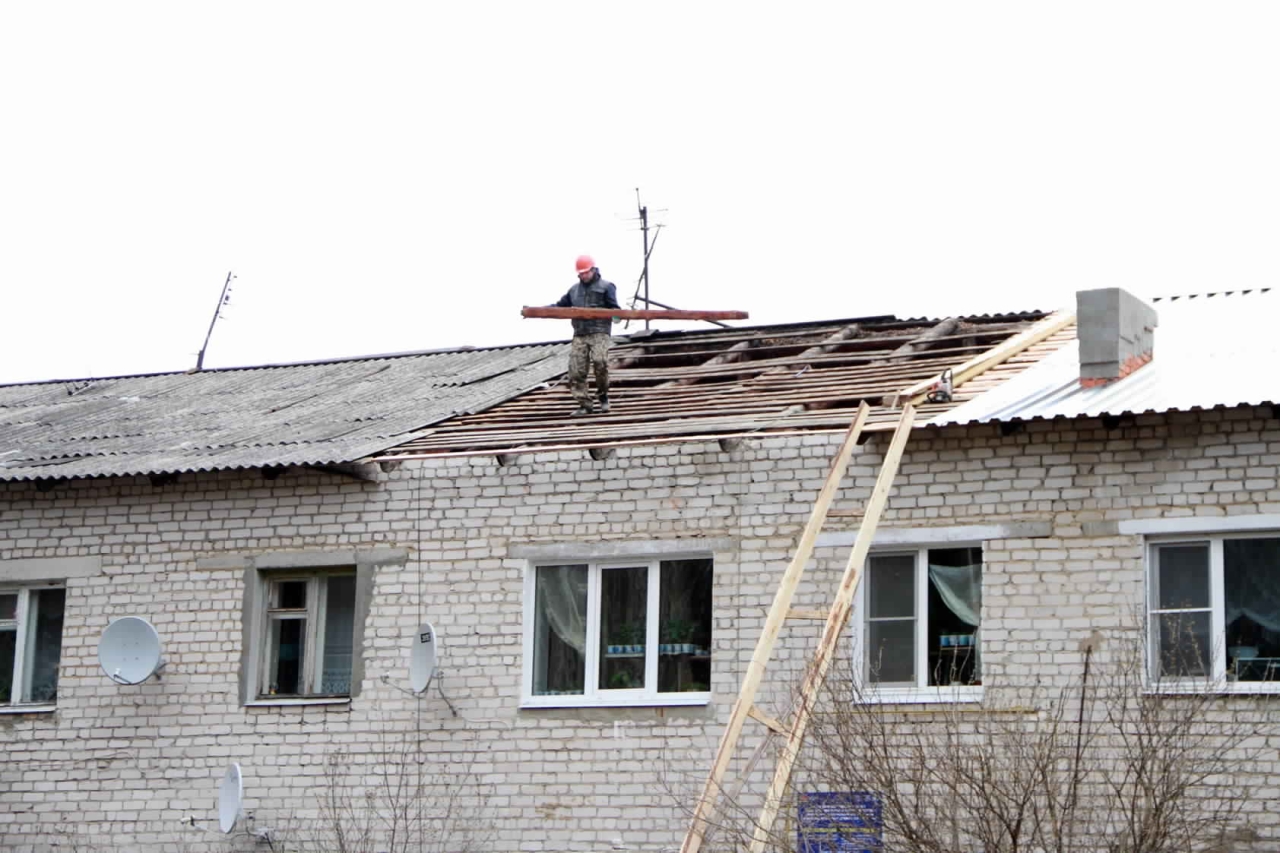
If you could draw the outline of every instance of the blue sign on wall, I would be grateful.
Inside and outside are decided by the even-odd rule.
[[[797,840],[799,853],[880,853],[882,849],[882,804],[875,794],[864,792],[810,792],[799,794]]]

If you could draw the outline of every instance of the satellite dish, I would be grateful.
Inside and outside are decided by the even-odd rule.
[[[132,685],[144,682],[162,666],[160,639],[154,627],[147,620],[137,617],[123,617],[110,623],[101,635],[98,652],[101,667],[110,678],[118,683]]]
[[[243,785],[241,768],[238,763],[232,763],[225,772],[221,781],[219,791],[219,824],[221,831],[225,834],[231,834],[241,813],[243,799]]]
[[[437,638],[434,629],[430,623],[425,623],[417,629],[413,641],[410,669],[411,687],[415,694],[424,691],[435,673],[437,666]]]

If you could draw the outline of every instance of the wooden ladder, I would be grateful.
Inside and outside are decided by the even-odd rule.
[[[870,411],[865,401],[860,407],[832,463],[795,552],[783,576],[744,677],[710,771],[681,848],[681,853],[698,853],[721,792],[724,775],[738,745],[746,719],[750,717],[785,739],[755,827],[750,852],[760,853],[764,848],[778,813],[816,701],[849,615],[866,558],[915,418],[914,405],[906,402],[883,462],[832,606],[827,612],[792,609],[790,604]],[[758,709],[754,703],[774,645],[786,619],[826,619],[823,634],[809,662],[795,708],[786,722],[776,720]]]

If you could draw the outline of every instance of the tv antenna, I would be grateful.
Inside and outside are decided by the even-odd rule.
[[[646,308],[656,308],[674,311],[681,310],[673,306],[652,299],[650,295],[650,279],[649,260],[664,224],[658,224],[653,227],[653,238],[650,242],[649,208],[641,200],[639,188],[636,188],[638,215],[641,227],[644,254],[641,274],[637,284],[636,292],[631,301],[631,305],[634,309],[636,302],[642,302]],[[728,324],[717,320],[708,319],[704,321],[729,329]],[[650,330],[650,320],[645,318],[645,332]]]
[[[164,667],[159,636],[154,627],[144,618],[128,616],[112,621],[101,635],[98,651],[100,664],[104,672],[116,683],[124,685],[141,684],[154,675],[159,679],[159,671]]]
[[[231,292],[230,284],[235,277],[233,272],[229,271],[203,344],[199,352],[195,371],[202,371],[204,358],[211,335],[224,307],[229,303]]]

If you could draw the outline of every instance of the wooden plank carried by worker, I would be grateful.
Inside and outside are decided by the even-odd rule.
[[[748,319],[748,313],[743,311],[658,310],[654,309],[623,309],[560,307],[553,306],[524,306],[520,314],[526,318],[581,319],[601,319],[616,318],[630,320],[741,320]]]

